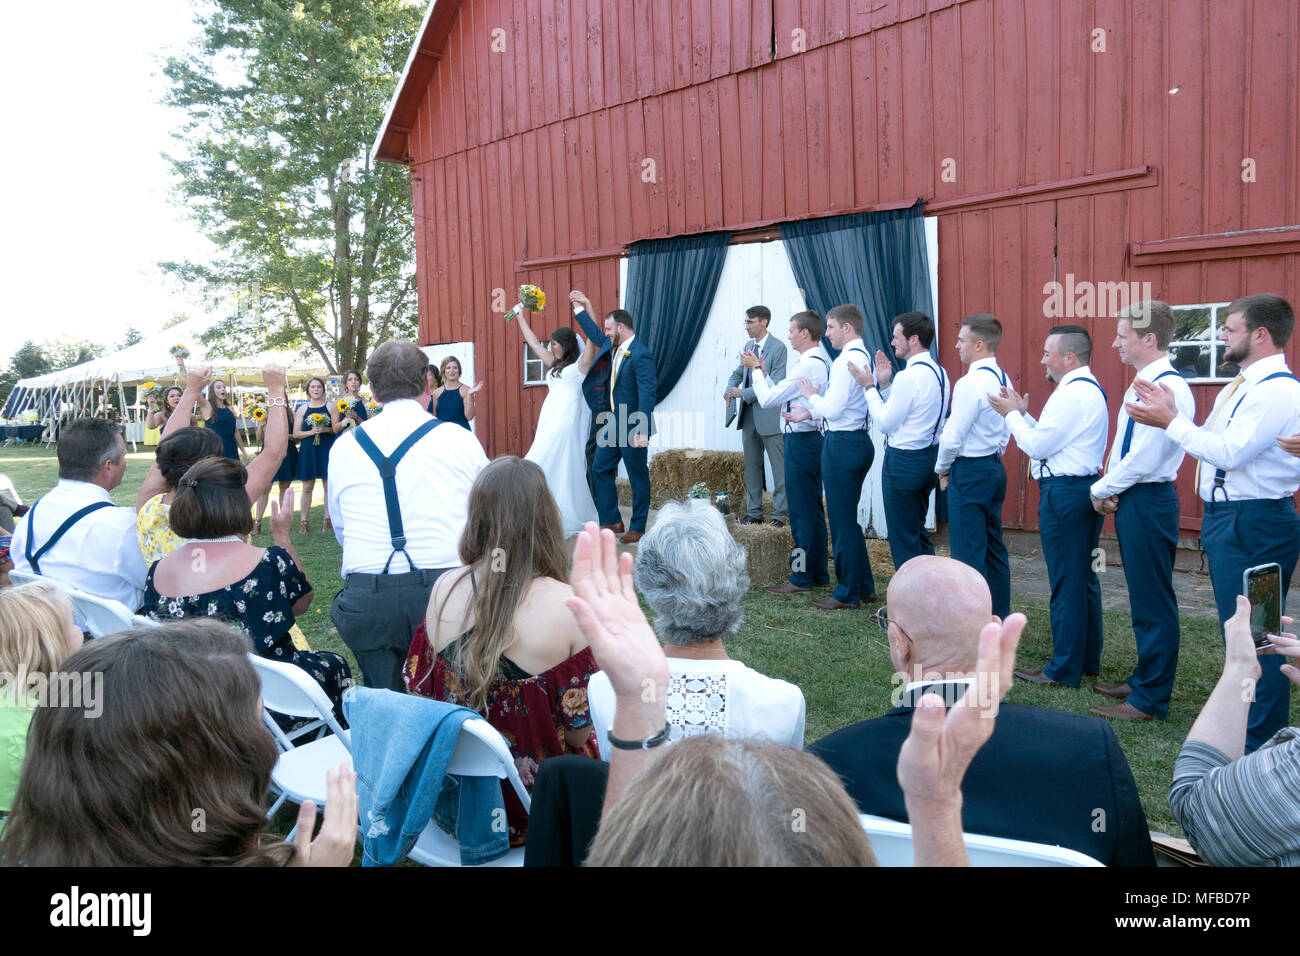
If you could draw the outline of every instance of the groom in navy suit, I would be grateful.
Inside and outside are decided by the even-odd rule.
[[[638,541],[644,533],[650,504],[650,489],[647,445],[653,432],[653,414],[657,389],[657,369],[651,352],[636,338],[633,317],[623,309],[612,310],[605,319],[614,323],[612,338],[599,328],[589,314],[590,302],[579,291],[570,295],[571,302],[582,307],[576,318],[584,333],[600,347],[597,362],[606,354],[610,356],[608,397],[596,404],[592,400],[592,391],[599,395],[600,383],[584,382],[584,392],[598,420],[597,447],[592,472],[596,503],[602,528],[623,531],[615,481],[620,459],[626,467],[633,494],[633,509],[629,528],[620,540],[627,545]]]

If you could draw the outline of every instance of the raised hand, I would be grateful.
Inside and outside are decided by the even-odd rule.
[[[212,379],[213,371],[212,366],[208,365],[199,368],[186,371],[186,389],[192,391],[199,391],[206,387]]]
[[[327,799],[321,831],[314,841],[311,837],[317,809],[313,801],[305,801],[300,807],[294,844],[295,854],[289,866],[344,867],[349,866],[353,858],[358,824],[358,802],[356,790],[356,775],[345,762],[337,768],[327,770]]]
[[[850,360],[847,364],[848,368],[850,374],[857,383],[864,388],[871,388],[875,386],[876,380],[874,376],[870,370],[860,367]]]
[[[263,381],[268,390],[268,395],[275,397],[284,394],[287,390],[287,372],[283,366],[268,362],[263,368],[262,373]]]
[[[291,485],[277,503],[273,498],[271,504],[272,513],[270,523],[270,527],[273,541],[282,546],[290,540],[291,529],[295,511],[295,501],[293,489]]]
[[[590,300],[584,293],[578,290],[572,290],[569,294],[569,299],[572,305],[577,305],[590,314],[594,314]]]
[[[483,389],[485,383],[481,381],[473,385],[469,390],[469,395],[473,396]]]
[[[1173,392],[1166,385],[1148,382],[1139,378],[1134,380],[1134,388],[1140,402],[1126,403],[1125,407],[1132,419],[1139,423],[1164,429],[1177,417],[1178,412]]]
[[[875,383],[882,389],[888,388],[892,380],[893,368],[889,356],[882,350],[877,349],[874,365],[874,373]]]

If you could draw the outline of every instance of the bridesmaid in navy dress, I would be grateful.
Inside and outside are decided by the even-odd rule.
[[[224,380],[214,379],[209,387],[207,397],[203,400],[201,410],[207,427],[221,437],[223,449],[222,457],[244,462],[246,458],[242,436],[237,427],[237,421],[234,411],[227,405],[228,387]]]
[[[308,403],[297,410],[291,438],[300,441],[296,476],[302,483],[302,506],[299,530],[303,533],[308,532],[308,518],[317,479],[321,482],[324,507],[323,529],[331,529],[325,480],[327,476],[329,451],[335,436],[345,426],[336,409],[325,400],[325,382],[316,376],[307,382]],[[314,414],[319,414],[328,418],[329,424],[315,427],[307,419]]]
[[[460,381],[461,365],[456,357],[448,356],[441,364],[443,384],[431,397],[434,407],[434,415],[440,420],[460,425],[470,431],[469,421],[473,419],[475,414],[474,396],[482,387],[482,383],[470,387]]]
[[[273,480],[278,483],[279,499],[285,501],[285,496],[296,476],[298,457],[298,447],[292,437],[294,430],[294,416],[290,408],[286,407],[282,410],[288,421],[288,430],[290,435],[285,456],[282,460]],[[254,534],[260,534],[262,530],[262,521],[269,498],[269,489],[256,502]],[[265,422],[258,429],[259,440],[264,446],[265,440]],[[272,408],[267,411],[273,414],[276,409]],[[292,515],[288,524],[292,525]]]
[[[365,400],[361,394],[362,381],[360,372],[356,370],[349,370],[344,374],[345,399],[353,404],[344,417],[344,427],[355,427],[369,419]]]

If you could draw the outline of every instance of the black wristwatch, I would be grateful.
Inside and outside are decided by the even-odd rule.
[[[623,750],[648,750],[666,742],[669,737],[669,727],[666,723],[664,728],[653,736],[640,740],[625,740],[614,736],[611,728],[606,737],[613,748]]]

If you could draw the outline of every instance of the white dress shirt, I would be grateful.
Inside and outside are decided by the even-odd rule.
[[[979,458],[1004,452],[1010,432],[1007,422],[988,402],[988,396],[1011,381],[998,366],[995,356],[972,362],[966,374],[953,385],[950,416],[941,431],[940,446],[935,468],[936,474],[947,474],[956,458]]]
[[[805,699],[800,688],[786,681],[768,677],[735,660],[710,660],[667,658],[670,680],[665,702],[670,744],[686,736],[713,733],[732,739],[759,737],[799,749],[803,748],[806,708]],[[601,757],[608,762],[611,750],[608,740],[615,709],[615,695],[607,675],[601,670],[589,678],[588,701]]]
[[[922,352],[907,359],[906,367],[895,375],[889,387],[882,391],[878,386],[864,390],[868,406],[878,425],[886,435],[889,446],[901,450],[927,449],[937,443],[942,416],[947,407],[949,384],[946,373],[934,362],[928,352]]]
[[[1289,372],[1284,356],[1280,354],[1259,360],[1241,372],[1244,381],[1227,400],[1228,408],[1216,418],[1214,431],[1196,427],[1190,419],[1181,414],[1167,427],[1166,434],[1189,454],[1203,462],[1198,491],[1203,500],[1223,500],[1225,492],[1229,500],[1274,500],[1292,496],[1300,486],[1300,460],[1277,446],[1276,438],[1300,433],[1300,384],[1288,377],[1261,381],[1276,372]],[[1226,471],[1224,490],[1212,499],[1215,469]],[[1224,401],[1226,387],[1215,400],[1215,412]]]
[[[826,391],[831,361],[829,357],[819,343],[801,354],[789,375],[779,383],[771,383],[762,369],[755,369],[752,378],[752,386],[759,404],[766,409],[787,402],[787,411],[796,406],[806,408],[813,414],[811,418],[793,423],[783,422],[787,431],[797,433],[819,431],[820,420],[800,391],[797,384],[800,378],[807,378],[817,389],[820,396]]]
[[[466,522],[469,491],[479,473],[489,462],[473,432],[447,422],[433,430],[408,450],[396,467],[396,483],[408,555],[415,568],[425,570],[459,566],[458,544]],[[383,413],[368,420],[357,429],[340,435],[331,448],[327,481],[330,513],[336,536],[343,547],[341,573],[345,579],[350,572],[381,573],[393,551],[380,472],[356,440],[355,431],[364,431],[385,457],[419,427],[432,418],[415,400],[401,399],[385,403]],[[406,573],[410,568],[399,552],[389,567],[389,573]]]
[[[1163,429],[1134,422],[1128,455],[1123,455],[1123,442],[1130,420],[1124,403],[1137,401],[1136,389],[1130,385],[1119,408],[1106,475],[1091,486],[1092,496],[1101,499],[1120,494],[1139,483],[1173,481],[1184,458],[1184,451]],[[1190,419],[1194,414],[1194,401],[1190,387],[1182,376],[1176,373],[1167,357],[1163,356],[1140,369],[1135,378],[1154,383],[1161,376],[1159,384],[1168,385],[1173,392],[1179,412]]]
[[[1005,418],[1017,445],[1032,458],[1032,474],[1034,478],[1096,475],[1100,470],[1105,455],[1108,430],[1108,414],[1105,396],[1086,365],[1066,373],[1046,403],[1040,421],[1013,409]]]
[[[82,518],[38,561],[41,574],[98,597],[118,601],[134,613],[141,606],[147,570],[136,533],[137,512],[131,508],[116,506],[98,510]],[[38,501],[28,513],[16,523],[11,546],[11,555],[17,572],[37,573],[26,558],[28,526],[35,514],[33,553],[40,550],[63,522],[76,511],[96,502],[111,502],[109,491],[89,482],[60,479],[55,487]]]
[[[828,384],[824,394],[811,396],[807,400],[807,406],[813,414],[824,419],[828,431],[859,431],[865,428],[869,412],[864,391],[853,378],[847,366],[849,362],[875,370],[861,338],[857,338],[848,342],[831,365]]]

